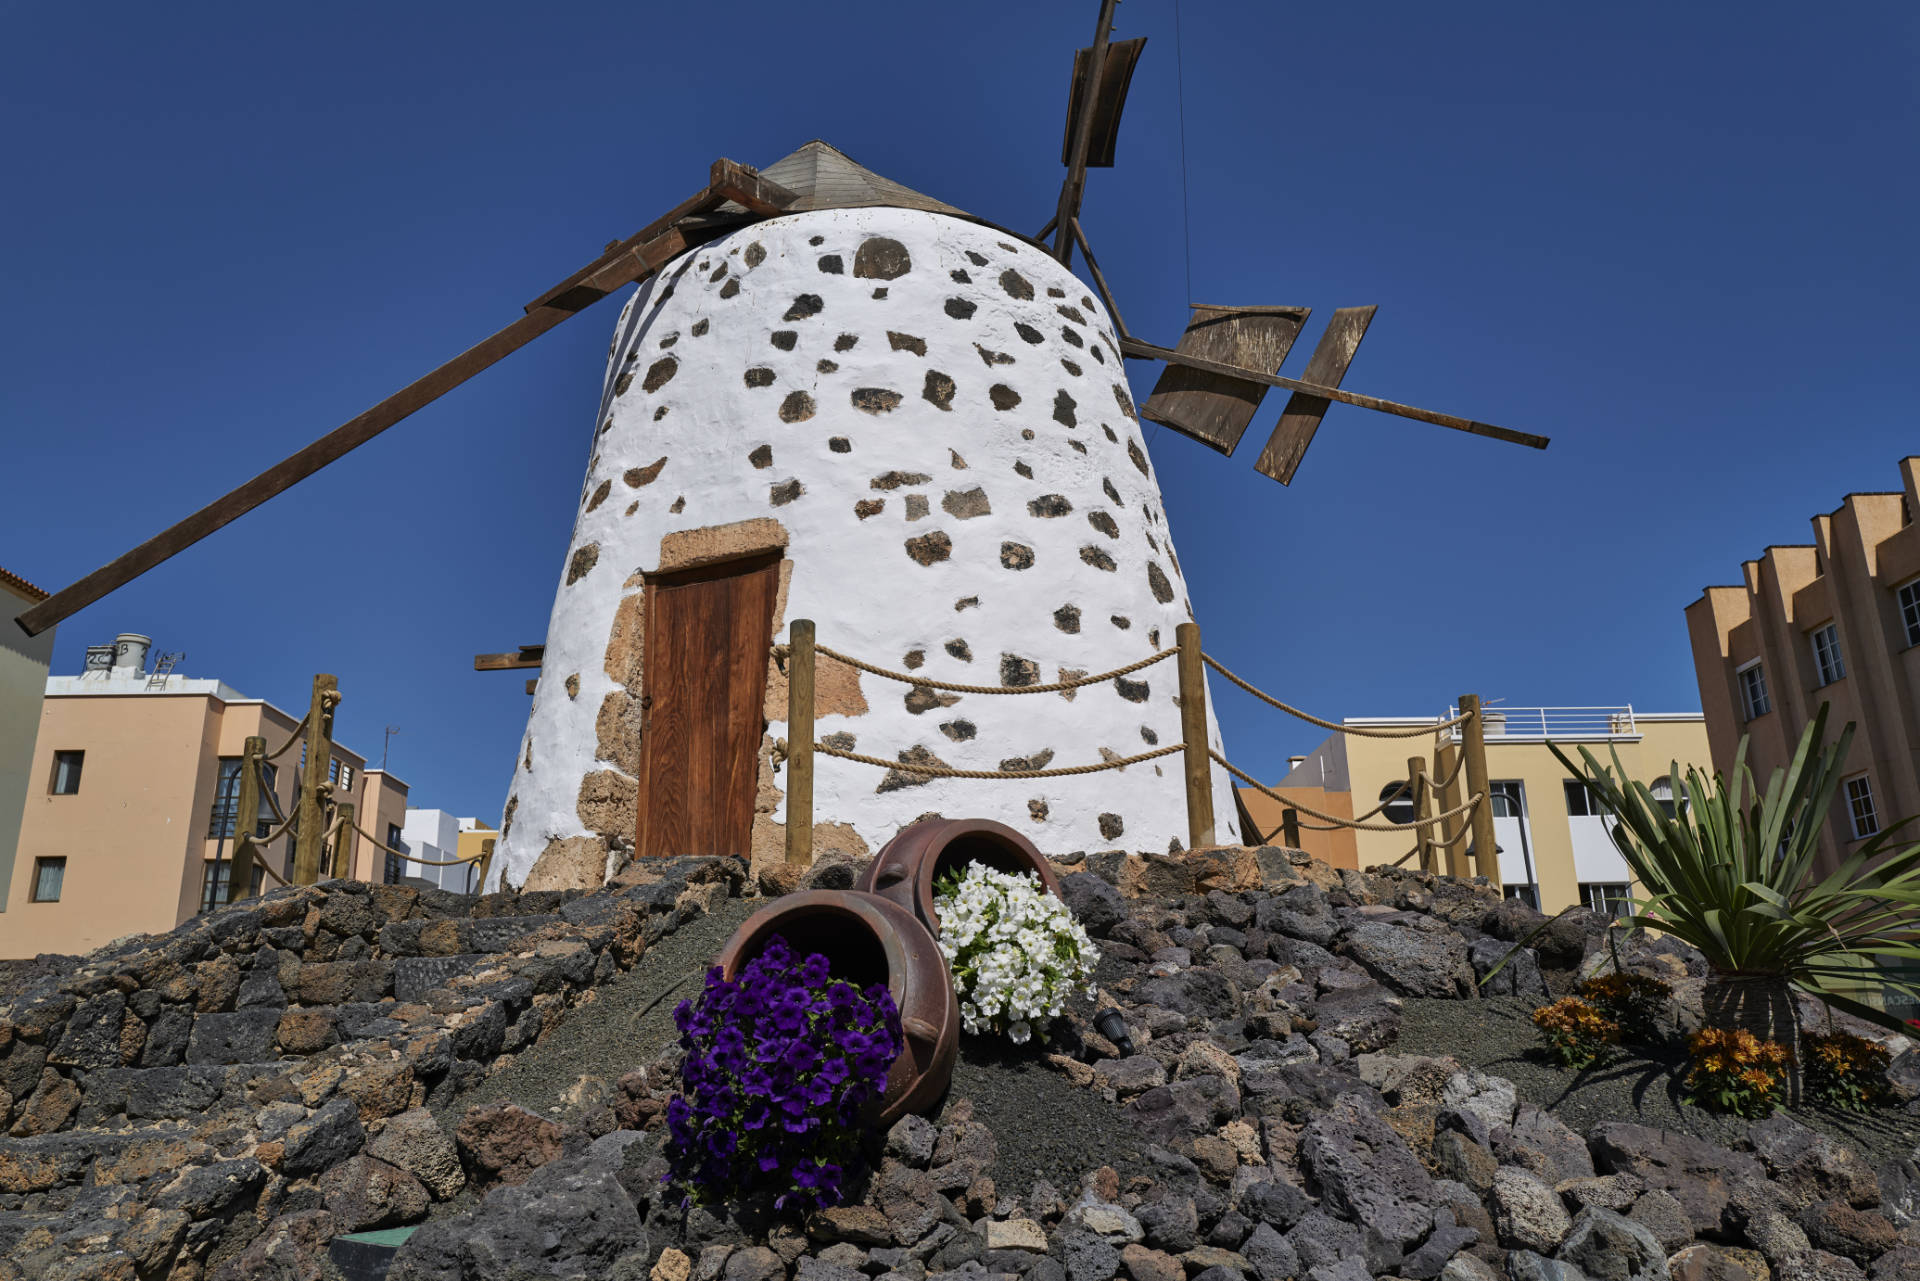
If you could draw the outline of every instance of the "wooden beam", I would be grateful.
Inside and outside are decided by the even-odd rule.
[[[756,169],[722,158],[712,163],[710,174],[710,188],[757,214],[770,217],[786,212],[798,199],[798,194],[763,177]]]
[[[1289,484],[1330,403],[1325,398],[1295,391],[1255,465],[1257,470],[1285,485]],[[1338,308],[1317,346],[1304,373],[1304,381],[1338,388],[1377,307]]]
[[[1329,400],[1386,413],[1537,449],[1547,449],[1551,438],[1517,431],[1336,388],[1327,387],[1191,356],[1135,339],[1126,339],[1120,344],[1123,355],[1130,358],[1165,361],[1209,372],[1266,384],[1270,386],[1319,396]]]
[[[474,658],[474,671],[512,670],[542,667],[545,644],[521,645],[516,652],[508,653],[477,654]]]
[[[567,305],[541,306],[227,494],[18,616],[20,627],[34,636],[201,540],[363,444],[569,318],[582,305],[583,291],[594,291],[596,298],[648,275],[685,245],[677,230],[668,229],[575,282]]]
[[[1073,235],[1085,258],[1096,288],[1109,313],[1119,338],[1123,340],[1130,336],[1114,298],[1107,284],[1079,220],[1076,215],[1071,221]]]
[[[1093,120],[1085,163],[1087,167],[1112,167],[1115,161],[1118,130],[1132,76],[1147,39],[1137,38],[1109,42],[1099,82],[1090,96]],[[1092,47],[1076,51],[1070,87],[1069,116],[1063,135],[1061,163],[1070,166],[1080,112],[1085,101],[1082,88],[1088,77],[1088,64],[1095,54]]]
[[[1077,109],[1077,126],[1073,135],[1067,174],[1063,182],[1056,212],[1054,255],[1063,265],[1070,265],[1072,256],[1071,221],[1078,213],[1082,199],[1094,114],[1092,104],[1102,79],[1117,0],[1103,0],[1085,86],[1079,95],[1080,103]]]
[[[626,239],[610,243],[599,258],[579,269],[525,305],[523,311],[529,313],[547,305],[563,305],[558,301],[578,284],[599,273],[677,223],[683,218],[708,211],[723,203],[724,198],[709,185]]]
[[[1268,391],[1265,384],[1203,372],[1170,363],[1163,369],[1150,396],[1140,406],[1141,417],[1172,427],[1226,455],[1231,455]],[[1231,307],[1196,304],[1176,350],[1229,366],[1278,371],[1310,313],[1302,307]]]

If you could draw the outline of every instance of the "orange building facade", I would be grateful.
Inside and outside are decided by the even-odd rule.
[[[101,661],[82,675],[48,678],[28,779],[28,787],[5,910],[0,912],[0,958],[21,958],[45,952],[82,953],[131,934],[167,931],[224,897],[237,824],[238,769],[247,736],[264,736],[271,751],[287,741],[300,719],[263,700],[247,698],[221,681],[145,671],[145,637],[122,637],[115,645],[114,666]],[[405,817],[408,786],[335,743],[330,767],[341,799],[354,802],[359,827],[396,845]],[[304,744],[294,744],[269,771],[280,811],[292,814]],[[390,879],[386,858],[370,841],[352,837],[350,875],[363,881]],[[292,875],[292,835],[267,842],[263,861],[284,878]],[[263,800],[256,835],[279,826]],[[256,870],[256,884],[273,882]]]

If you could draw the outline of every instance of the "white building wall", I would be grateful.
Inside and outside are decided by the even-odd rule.
[[[971,222],[924,212],[882,208],[810,212],[757,224],[685,255],[637,291],[617,327],[575,531],[551,618],[540,685],[511,783],[499,867],[508,883],[523,883],[541,859],[571,858],[588,880],[617,864],[632,841],[639,683],[632,657],[642,571],[660,569],[669,540],[719,528],[784,543],[787,566],[777,626],[812,617],[822,644],[936,679],[991,686],[1115,668],[1168,647],[1191,609],[1108,319],[1080,282],[1045,253]],[[911,749],[958,768],[994,770],[1014,759],[1075,766],[1182,741],[1173,661],[1143,671],[1129,684],[1026,697],[910,695],[909,686],[839,671],[822,658],[820,734],[887,760]],[[815,816],[840,846],[873,849],[921,814],[992,817],[1016,826],[1048,853],[1110,848],[1164,851],[1187,835],[1178,755],[1117,771],[1053,780],[900,782],[871,767],[828,758],[817,761]],[[775,846],[785,817],[784,777],[766,769],[755,852]],[[1216,770],[1215,816],[1231,828],[1231,780]],[[785,735],[783,706],[769,706],[770,738]]]
[[[457,858],[459,819],[444,810],[408,808],[401,836],[412,857],[439,862]],[[403,874],[408,878],[420,880],[450,891],[466,892],[470,873],[466,866],[430,867],[410,863]]]

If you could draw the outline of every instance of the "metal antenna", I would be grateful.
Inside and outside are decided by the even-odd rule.
[[[381,767],[383,774],[387,769],[391,737],[401,732],[399,726],[389,725],[384,729],[383,750]]]

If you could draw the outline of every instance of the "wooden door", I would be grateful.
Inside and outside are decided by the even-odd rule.
[[[640,856],[692,854],[749,855],[768,659],[774,622],[779,556],[773,554],[648,579],[644,626],[643,731],[636,848]]]

